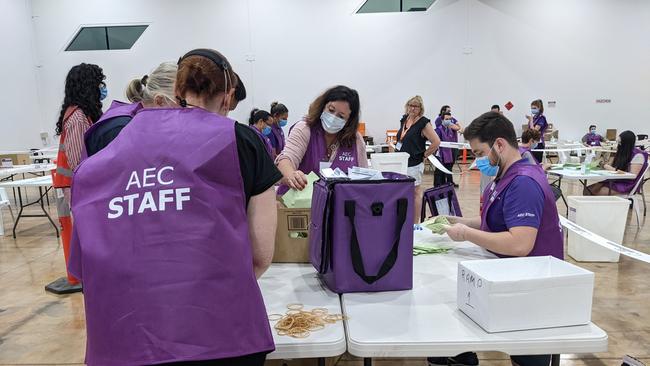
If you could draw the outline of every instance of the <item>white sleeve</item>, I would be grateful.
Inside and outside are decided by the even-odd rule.
[[[631,164],[637,164],[642,165],[644,162],[644,158],[643,154],[635,154],[633,158],[630,163]]]

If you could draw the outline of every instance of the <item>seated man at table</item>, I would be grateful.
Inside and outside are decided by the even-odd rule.
[[[552,256],[563,259],[563,235],[554,196],[549,186],[544,170],[537,164],[530,164],[518,151],[517,139],[513,125],[506,117],[494,112],[488,112],[475,119],[465,130],[465,136],[477,158],[477,167],[483,174],[496,177],[485,191],[483,197],[482,216],[473,218],[448,217],[452,225],[446,228],[448,236],[455,241],[470,241],[490,251],[499,257]],[[534,356],[511,356],[513,365],[526,366],[549,366],[551,355],[536,355]],[[461,364],[466,357],[474,365],[479,364],[475,356],[473,361],[469,355],[463,354],[443,363],[437,358],[429,359],[430,364]]]
[[[596,129],[596,125],[590,125],[589,128],[589,132],[583,136],[581,141],[584,145],[589,146],[601,146],[601,143],[606,141],[606,139],[601,135],[597,134]]]

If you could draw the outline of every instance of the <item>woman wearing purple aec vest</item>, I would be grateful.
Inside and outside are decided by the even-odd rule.
[[[542,167],[523,159],[518,149],[516,134],[512,123],[502,115],[496,112],[488,112],[475,119],[464,131],[464,136],[471,146],[473,152],[477,157],[476,166],[484,175],[496,177],[486,189],[483,197],[482,216],[473,218],[448,217],[452,225],[445,228],[447,233],[453,241],[470,241],[490,251],[500,257],[553,256],[563,260],[563,235],[554,196]],[[536,355],[534,356],[511,356],[513,364],[521,366],[546,365],[550,363],[550,355]],[[438,364],[439,359],[431,359],[430,364]]]
[[[215,50],[195,49],[179,59],[173,97],[181,108],[143,108],[108,146],[79,166],[72,187],[72,210],[80,215],[71,245],[70,271],[83,282],[86,324],[86,362],[89,366],[170,365],[262,366],[268,353],[274,351],[274,343],[263,299],[257,280],[271,264],[277,220],[274,186],[281,178],[261,139],[251,128],[226,117],[236,99],[235,90],[238,80],[228,60]],[[111,167],[110,180],[105,177],[106,167]]]
[[[643,179],[643,175],[648,164],[648,153],[640,149],[636,148],[636,135],[631,131],[624,131],[617,138],[618,144],[617,151],[614,157],[612,164],[604,164],[603,168],[610,171],[625,172],[636,175],[636,179],[624,179],[607,181],[593,184],[583,190],[583,195],[604,195],[637,193],[632,191],[640,179]]]
[[[285,148],[276,159],[276,163],[283,176],[282,184],[278,190],[279,196],[285,193],[290,189],[303,190],[307,184],[306,175],[312,172],[318,173],[323,168],[338,168],[347,174],[349,168],[356,166],[367,168],[368,165],[363,138],[358,131],[360,105],[358,93],[354,90],[345,86],[336,86],[328,90],[311,103],[308,114],[304,119],[293,126],[287,139]]]

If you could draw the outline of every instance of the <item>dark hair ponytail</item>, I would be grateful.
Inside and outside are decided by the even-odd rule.
[[[287,107],[283,104],[276,101],[271,104],[270,113],[273,117],[275,117],[289,112]]]
[[[249,119],[249,125],[253,125],[259,121],[260,120],[264,120],[264,121],[268,120],[271,116],[269,112],[255,108],[251,111]]]

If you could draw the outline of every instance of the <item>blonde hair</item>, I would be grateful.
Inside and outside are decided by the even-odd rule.
[[[420,112],[418,116],[423,116],[425,112],[424,103],[422,97],[418,95],[416,95],[408,100],[405,105],[405,114],[408,114],[408,105],[414,102],[420,105]]]
[[[143,76],[141,79],[133,79],[126,88],[126,95],[129,101],[133,103],[141,102],[147,104],[153,104],[156,96],[161,95],[175,101],[175,96],[174,88],[178,67],[176,63],[168,62],[162,63],[148,75]]]

